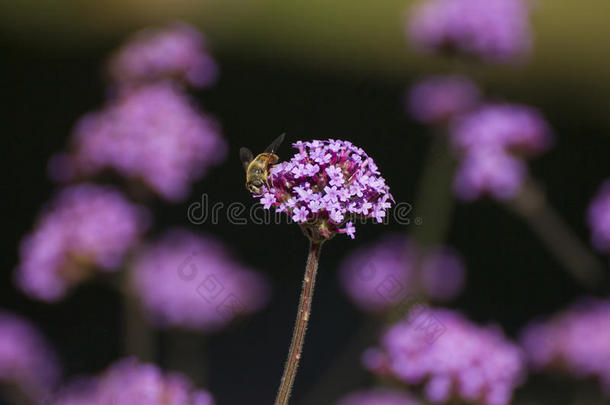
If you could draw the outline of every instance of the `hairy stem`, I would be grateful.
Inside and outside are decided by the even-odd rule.
[[[302,287],[298,310],[288,356],[276,398],[275,405],[287,405],[293,386],[301,354],[311,308],[318,265],[322,242],[318,241],[310,240],[310,247]]]

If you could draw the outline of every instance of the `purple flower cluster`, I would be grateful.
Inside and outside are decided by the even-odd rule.
[[[217,77],[218,69],[216,64],[206,49],[206,41],[203,35],[194,28],[184,23],[176,23],[162,29],[146,29],[137,33],[120,49],[111,58],[108,65],[109,76],[112,80],[122,86],[128,86],[168,79],[181,81],[196,87],[203,87],[212,83]]]
[[[529,20],[529,7],[525,0],[426,0],[416,5],[413,10],[408,30],[410,38],[415,47],[424,52],[455,52],[489,62],[505,62],[513,60],[526,54],[531,46],[531,30]]]
[[[418,405],[421,403],[416,400],[407,392],[384,388],[375,388],[371,389],[358,391],[349,394],[339,400],[335,405]]]
[[[310,238],[321,240],[330,239],[337,233],[345,233],[353,239],[355,232],[354,219],[359,218],[374,218],[378,222],[382,222],[393,198],[374,161],[360,148],[347,141],[329,139],[323,141],[297,142],[292,145],[299,151],[289,161],[279,163],[271,168],[271,188],[264,187],[260,201],[266,210],[273,206],[277,212],[284,212],[300,225]]]
[[[367,350],[364,355],[363,360],[367,368],[380,375],[389,376],[409,385],[423,385],[425,396],[431,403],[444,403],[457,399],[488,405],[505,405],[509,403],[513,391],[523,380],[525,371],[524,356],[518,346],[507,340],[497,327],[480,327],[473,324],[457,313],[447,310],[424,308],[417,311],[412,311],[401,321],[388,329],[382,337],[380,347]]]
[[[52,301],[62,298],[70,287],[90,275],[92,269],[98,269],[102,271],[114,271],[121,265],[125,253],[138,242],[141,235],[148,227],[149,217],[146,210],[127,201],[121,193],[111,188],[87,184],[83,184],[63,189],[46,209],[38,220],[34,231],[23,239],[20,251],[21,260],[16,272],[16,278],[19,285],[30,296],[43,300]]]
[[[461,76],[433,76],[422,80],[413,85],[408,94],[407,101],[407,108],[412,117],[418,121],[425,124],[440,124],[448,122],[455,117],[471,110],[477,106],[481,96],[479,88],[468,78]]]
[[[120,361],[110,366],[106,371],[96,378],[89,380],[78,380],[61,391],[51,403],[55,405],[87,405],[92,404],[125,405],[136,405],[140,404],[153,405],[213,405],[213,399],[207,391],[195,389],[189,379],[180,373],[164,373],[156,366],[152,364],[140,363],[134,359],[129,358]]]
[[[137,88],[124,93],[117,99],[112,101],[103,110],[88,114],[79,121],[73,134],[71,156],[56,157],[51,163],[52,175],[59,179],[68,180],[75,175],[92,175],[106,168],[113,169],[125,177],[142,181],[167,200],[176,201],[183,199],[188,193],[191,183],[203,175],[208,168],[221,162],[226,155],[227,147],[215,121],[199,112],[188,97],[170,83],[161,83]]]
[[[447,301],[458,295],[464,284],[465,270],[460,256],[451,248],[441,247],[424,251],[402,235],[390,235],[374,244],[366,246],[348,255],[341,264],[339,272],[341,286],[354,304],[364,311],[373,313],[384,311],[406,300],[408,296],[424,296],[441,301]]]
[[[38,400],[47,395],[57,382],[60,374],[57,358],[44,337],[28,321],[9,313],[0,310],[0,382],[8,384],[15,384],[32,399]]]
[[[595,248],[601,252],[610,252],[610,180],[606,180],[602,185],[593,200],[588,210],[588,223],[592,233],[592,241]]]
[[[526,106],[506,104],[488,104],[455,120],[450,129],[451,142],[460,162],[454,182],[455,193],[464,200],[473,200],[485,194],[501,200],[513,198],[519,191],[527,175],[527,167],[523,160],[540,154],[548,149],[552,142],[552,133],[549,126],[537,110]]]
[[[534,368],[539,369],[545,368],[565,370],[580,378],[591,377],[597,377],[605,391],[606,395],[610,397],[610,301],[590,300],[585,302],[581,302],[545,321],[538,321],[531,324],[524,331],[521,341]]]
[[[132,283],[136,294],[140,299],[150,319],[161,327],[174,326],[189,329],[208,331],[215,331],[221,328],[237,317],[255,312],[263,307],[269,296],[269,287],[267,281],[259,274],[236,262],[223,244],[210,236],[196,235],[184,230],[172,230],[155,242],[142,248],[132,267]]]

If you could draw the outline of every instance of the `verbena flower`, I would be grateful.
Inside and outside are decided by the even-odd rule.
[[[549,125],[538,110],[532,107],[516,104],[487,104],[455,121],[450,132],[452,145],[458,153],[465,154],[477,149],[501,149],[515,155],[531,158],[547,151],[552,144],[553,139],[552,132]]]
[[[356,391],[345,396],[338,401],[335,405],[418,405],[421,403],[415,399],[408,392],[385,388],[374,388],[372,389]]]
[[[212,83],[217,77],[218,69],[216,64],[208,52],[205,37],[193,27],[184,23],[175,23],[163,28],[152,28],[143,30],[137,33],[111,57],[107,67],[111,80],[123,86],[147,83],[167,79],[178,80],[196,87],[203,87]]]
[[[476,85],[468,78],[461,76],[433,76],[424,79],[414,84],[409,91],[407,98],[407,109],[411,116],[418,121],[425,124],[442,124],[461,114],[468,112],[477,106],[481,96],[480,91]]]
[[[269,298],[269,287],[267,281],[259,274],[234,260],[229,250],[219,241],[212,237],[177,229],[169,232],[156,241],[142,248],[132,266],[132,282],[135,294],[139,297],[150,319],[158,325],[164,327],[174,326],[189,329],[208,331],[215,331],[225,326],[236,317],[252,313],[262,308]]]
[[[412,241],[407,239],[402,235],[389,235],[376,243],[364,246],[347,256],[340,265],[339,272],[341,286],[353,303],[365,312],[378,312],[387,310],[409,298],[420,297],[427,297],[441,301],[447,301],[457,296],[463,287],[465,274],[463,262],[457,252],[449,248],[440,247],[424,251]]]
[[[134,359],[128,358],[115,363],[99,376],[86,382],[82,380],[75,383],[62,390],[59,394],[51,403],[55,405],[75,405],[96,404],[129,405],[137,404],[158,405],[213,405],[213,400],[210,394],[206,391],[194,388],[189,379],[184,375],[172,372],[164,373],[154,364],[141,363]]]
[[[423,385],[425,396],[431,403],[446,403],[455,399],[487,405],[505,405],[509,403],[514,389],[522,382],[525,372],[524,357],[519,347],[507,340],[497,327],[481,327],[473,324],[457,313],[448,310],[434,309],[424,307],[410,312],[403,320],[389,328],[382,336],[380,347],[367,350],[363,358],[366,367],[378,374],[392,377],[410,386]]]
[[[551,369],[566,371],[579,378],[594,377],[599,380],[606,395],[610,398],[610,331],[610,300],[589,300],[576,304],[547,320],[533,322],[524,330],[521,341],[527,353],[532,366],[536,369]]]
[[[271,168],[271,188],[264,187],[260,200],[265,208],[273,207],[280,212],[286,212],[294,222],[298,223],[309,237],[319,241],[329,239],[338,233],[344,233],[354,239],[356,219],[373,218],[378,222],[383,222],[393,198],[374,161],[360,148],[347,141],[329,139],[323,141],[297,142],[292,145],[299,151],[289,161],[279,163]]]
[[[26,236],[21,244],[20,261],[15,276],[20,287],[32,297],[48,301],[58,300],[64,296],[68,289],[91,274],[93,269],[105,272],[114,271],[121,265],[126,252],[136,244],[144,230],[148,227],[149,215],[145,209],[131,203],[119,192],[113,188],[85,184],[64,188],[47,207],[39,218],[32,233]]]
[[[548,124],[536,109],[520,105],[502,104],[488,104],[455,120],[450,127],[450,140],[459,161],[454,182],[454,189],[457,196],[465,200],[473,200],[483,195],[488,195],[499,200],[507,200],[515,197],[528,175],[528,170],[524,160],[538,155],[548,150],[552,143],[553,136]]]
[[[6,384],[15,384],[26,394],[34,400],[39,400],[47,395],[58,381],[60,372],[57,357],[46,340],[32,324],[24,319],[4,311],[0,310],[0,382]]]
[[[592,232],[592,241],[595,248],[601,252],[610,252],[610,180],[606,180],[602,185],[590,205],[587,214],[589,226]]]
[[[528,173],[527,166],[520,160],[502,151],[496,150],[489,150],[476,153],[470,153],[463,157],[456,170],[453,187],[456,195],[463,200],[472,201],[484,195],[488,195],[499,200],[506,200],[516,197]]]
[[[69,180],[72,175],[90,176],[104,169],[112,169],[128,178],[141,181],[164,198],[171,201],[179,201],[187,196],[191,183],[199,178],[212,166],[221,162],[226,156],[227,146],[215,121],[199,112],[189,98],[169,83],[160,83],[131,90],[109,103],[103,110],[85,115],[77,124],[72,137],[72,152],[70,157],[62,155],[51,161],[51,173],[58,179]]]
[[[505,62],[514,60],[527,54],[531,47],[531,29],[529,21],[529,6],[525,0],[425,0],[415,5],[411,14],[408,32],[411,41],[418,50],[429,53],[457,53],[489,62]]]

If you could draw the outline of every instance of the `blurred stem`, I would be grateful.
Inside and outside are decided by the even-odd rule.
[[[123,283],[121,290],[123,297],[123,339],[125,355],[134,356],[143,361],[154,362],[155,352],[154,332],[145,317],[139,302],[131,286],[129,271],[123,269]]]
[[[206,381],[205,359],[205,348],[202,336],[194,332],[181,330],[172,330],[169,334],[169,355],[168,364],[170,369],[181,372],[189,377],[197,387],[202,387]]]
[[[35,405],[40,402],[35,400],[16,384],[2,383],[0,386],[0,403],[2,402],[2,398],[6,399],[9,404],[20,405]]]
[[[427,247],[435,246],[443,241],[446,237],[454,205],[454,200],[451,187],[454,168],[454,161],[450,152],[446,134],[438,131],[434,136],[426,161],[415,206],[415,213],[422,221],[421,225],[418,225],[412,233],[413,237],[420,246]]]
[[[315,282],[318,266],[320,253],[323,242],[310,239],[310,244],[308,257],[302,287],[296,320],[288,355],[280,385],[276,398],[275,405],[287,405],[291,393],[303,347],[304,339],[310,314]]]
[[[590,288],[596,287],[602,279],[604,267],[595,256],[573,233],[548,203],[544,193],[534,181],[530,180],[525,183],[520,192],[512,201],[508,203],[508,207],[520,215],[526,220],[533,231],[541,240],[555,257],[575,279]]]

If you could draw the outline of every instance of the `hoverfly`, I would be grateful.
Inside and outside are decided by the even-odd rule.
[[[285,138],[285,132],[278,137],[266,148],[264,152],[254,157],[252,152],[248,148],[242,147],[239,152],[242,163],[246,172],[246,189],[252,193],[257,195],[261,195],[261,187],[266,184],[269,189],[269,170],[271,166],[279,161],[279,157],[275,153]]]

